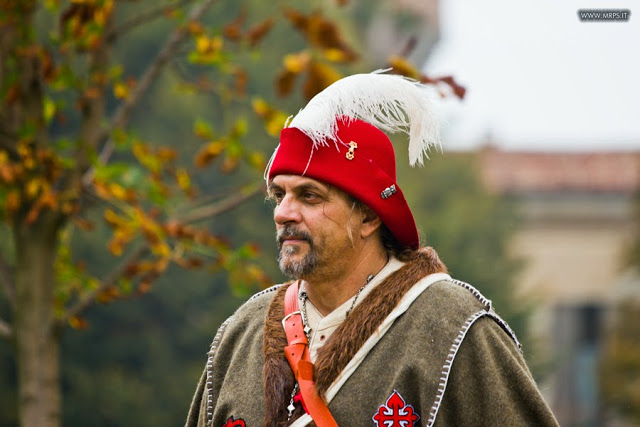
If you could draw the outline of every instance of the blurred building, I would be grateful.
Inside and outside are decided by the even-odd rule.
[[[632,240],[634,195],[640,190],[640,152],[554,153],[500,151],[494,148],[485,148],[480,153],[481,174],[490,190],[513,198],[521,211],[524,222],[513,243],[512,251],[526,262],[519,281],[521,297],[536,301],[540,305],[532,321],[533,333],[539,340],[540,357],[548,361],[552,374],[549,382],[541,386],[562,426],[606,426],[606,416],[598,386],[598,362],[602,347],[608,315],[616,301],[628,294],[629,289],[640,289],[640,279],[623,266],[624,252]]]

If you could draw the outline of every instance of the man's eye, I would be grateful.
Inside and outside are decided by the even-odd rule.
[[[319,197],[317,194],[309,192],[307,192],[303,194],[303,198],[308,201],[314,201],[320,198]]]
[[[282,200],[284,196],[285,195],[281,192],[273,192],[271,196],[271,197],[275,202],[279,204]]]

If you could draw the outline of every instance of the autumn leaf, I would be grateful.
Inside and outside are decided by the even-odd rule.
[[[161,171],[163,166],[162,161],[153,154],[151,148],[146,144],[141,142],[137,142],[132,144],[132,151],[139,163],[148,169],[153,173],[158,173]]]
[[[63,214],[71,216],[72,215],[76,214],[80,208],[80,205],[75,201],[74,201],[67,200],[62,203],[60,210]],[[86,231],[90,231],[88,228],[87,230],[83,230]]]
[[[252,101],[252,106],[255,113],[263,120],[267,133],[272,136],[277,136],[284,126],[288,116],[284,113],[271,106],[261,98],[254,98]]]
[[[214,138],[214,133],[212,128],[210,124],[201,118],[197,118],[194,123],[193,127],[193,131],[196,136],[204,140],[210,140]]]
[[[114,95],[117,99],[125,99],[129,97],[129,87],[123,82],[116,82],[114,85],[113,89]]]
[[[351,61],[351,58],[344,50],[334,48],[324,49],[323,54],[328,61],[338,63],[346,63]]]
[[[220,168],[221,172],[226,174],[230,173],[236,169],[238,167],[240,159],[240,156],[236,154],[231,154],[233,155],[227,155],[224,160]]]
[[[195,51],[189,55],[189,60],[196,64],[211,64],[215,62],[220,58],[219,54],[223,46],[223,39],[219,36],[209,37],[203,34],[196,37],[195,46]]]
[[[240,12],[236,18],[228,24],[224,26],[222,32],[225,37],[232,41],[239,41],[242,37],[242,28],[246,20],[246,8],[241,8]]]
[[[280,96],[287,96],[293,91],[293,87],[295,83],[298,73],[293,72],[285,68],[279,72],[276,78],[276,93]]]
[[[255,113],[260,117],[264,119],[267,118],[268,114],[273,110],[265,100],[257,97],[252,100],[252,107]]]
[[[246,92],[249,77],[246,71],[241,68],[237,68],[233,73],[234,81],[234,91],[240,96],[244,96]]]
[[[169,245],[163,241],[160,240],[150,245],[152,253],[155,255],[163,257],[169,257],[171,253],[171,249]]]
[[[54,191],[47,190],[40,196],[39,200],[39,204],[43,207],[49,208],[51,210],[56,210],[58,206],[59,199],[58,194]]]
[[[238,255],[243,258],[254,258],[260,254],[260,248],[256,243],[250,242],[240,247],[237,251]]]
[[[170,162],[176,160],[178,156],[177,151],[169,147],[159,147],[156,151],[156,155],[159,160],[163,162]]]
[[[113,0],[107,0],[102,3],[102,7],[97,8],[94,12],[93,21],[100,26],[104,27],[113,10]]]
[[[292,73],[297,74],[305,70],[309,65],[311,61],[311,56],[308,51],[304,51],[294,54],[288,54],[284,57],[283,62],[284,68]]]
[[[201,54],[209,54],[218,52],[222,47],[223,43],[221,38],[217,37],[210,38],[204,35],[196,37],[196,51]]]
[[[154,272],[159,274],[164,272],[168,267],[170,262],[170,258],[168,257],[162,257],[158,259],[157,259],[154,264],[153,269]]]
[[[131,279],[138,275],[142,270],[140,266],[141,263],[133,262],[127,265],[124,271],[123,276],[127,279]]]
[[[114,231],[114,233],[112,237],[108,243],[107,246],[112,255],[117,256],[121,256],[124,250],[124,248],[135,236],[134,231],[128,228],[119,228]]]
[[[17,101],[20,97],[20,87],[18,83],[14,83],[16,84],[11,85],[6,92],[4,98],[4,104],[7,105],[11,105]]]
[[[181,233],[184,228],[183,224],[175,220],[171,220],[169,221],[163,225],[164,232],[169,236],[173,238],[178,238],[181,234]]]
[[[109,287],[100,293],[98,294],[96,298],[98,302],[105,304],[110,303],[117,299],[120,295],[120,291],[114,286],[109,286]]]
[[[285,15],[293,25],[297,29],[302,32],[304,32],[307,26],[309,21],[308,17],[301,13],[291,8],[287,8],[285,11]]]
[[[249,30],[247,34],[247,38],[251,47],[256,47],[259,42],[266,36],[273,26],[274,22],[273,18],[269,18],[253,27]]]
[[[306,99],[309,100],[330,85],[341,78],[341,76],[332,66],[317,62],[311,64],[307,78],[304,83],[302,90]]]
[[[46,82],[51,83],[57,76],[57,69],[54,62],[52,54],[49,50],[43,50],[41,57],[41,73],[43,78]]]
[[[80,36],[80,30],[84,24],[90,22],[93,17],[93,11],[97,7],[87,2],[77,1],[71,1],[71,3],[61,15],[60,20],[60,28],[69,28],[74,36]]]
[[[247,273],[249,280],[253,282],[257,282],[261,287],[265,288],[269,286],[273,283],[272,279],[266,274],[262,268],[255,264],[252,264],[247,267]]]
[[[187,27],[188,32],[193,35],[199,35],[203,34],[204,30],[203,26],[200,22],[192,20],[188,22]]]
[[[466,93],[466,88],[465,88],[457,83],[453,77],[454,76],[444,76],[446,77],[441,77],[439,80],[449,85],[453,92],[459,99],[463,99]]]
[[[187,269],[193,269],[200,268],[204,263],[204,261],[200,258],[193,257],[185,258],[179,257],[175,259],[174,258],[174,262],[181,267]]]
[[[136,291],[138,295],[143,295],[147,293],[151,290],[153,281],[156,277],[155,275],[149,274],[144,277],[139,283]]]
[[[89,325],[89,323],[85,318],[77,316],[71,316],[69,319],[69,324],[73,329],[84,330],[88,329]]]
[[[21,205],[21,201],[20,190],[14,189],[7,193],[5,201],[5,206],[7,213],[11,216],[16,213],[19,209]]]
[[[73,218],[72,216],[72,221],[77,227],[83,231],[91,231],[95,229],[95,225],[90,221],[84,218],[78,217],[79,216],[74,216]]]
[[[122,227],[127,226],[128,222],[125,218],[121,216],[111,209],[106,209],[103,215],[105,220],[110,226],[115,227]]]
[[[194,158],[194,162],[197,167],[202,168],[207,166],[214,160],[225,150],[226,144],[225,140],[219,140],[210,142],[200,149]]]
[[[108,184],[108,191],[110,195],[119,200],[127,200],[127,193],[126,189],[119,184],[117,183],[113,183],[113,182]]]
[[[419,71],[409,62],[406,59],[399,56],[394,55],[388,58],[388,65],[393,69],[392,72],[398,74],[415,79],[419,79],[420,75]]]
[[[89,99],[97,99],[101,97],[102,92],[100,88],[95,86],[90,86],[84,91],[83,96],[84,98]]]
[[[8,154],[4,151],[0,151],[0,178],[5,184],[10,184],[16,179],[17,171],[15,166],[9,161]]]
[[[43,116],[45,120],[45,122],[49,124],[54,117],[56,112],[56,104],[51,98],[47,97],[44,99],[43,106]]]
[[[185,168],[178,168],[175,173],[175,178],[179,188],[188,193],[191,189],[191,178],[188,172]]]
[[[341,50],[342,62],[352,62],[356,60],[357,56],[354,50],[349,47],[342,37],[336,25],[331,21],[323,17],[319,12],[315,12],[307,16],[290,8],[285,11],[285,15],[298,31],[304,35],[311,45],[322,50],[332,49]]]
[[[28,181],[25,187],[25,193],[29,199],[35,199],[38,194],[42,191],[46,190],[48,186],[45,180],[41,177],[34,177]]]
[[[259,152],[250,152],[247,157],[247,161],[251,167],[252,167],[257,170],[261,171],[262,170],[266,167],[266,163],[265,158],[263,154]]]
[[[32,206],[25,218],[25,223],[29,225],[35,223],[39,216],[42,208],[41,204],[36,201]]]

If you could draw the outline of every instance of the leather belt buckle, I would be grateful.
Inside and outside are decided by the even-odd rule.
[[[282,319],[282,323],[283,329],[287,330],[286,329],[285,323],[291,316],[296,315],[301,315],[301,313],[298,309],[298,311],[295,311],[288,314]]]

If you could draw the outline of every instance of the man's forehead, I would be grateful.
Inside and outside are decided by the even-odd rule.
[[[277,175],[269,182],[269,187],[277,186],[282,188],[287,187],[297,188],[295,187],[316,187],[320,189],[329,190],[333,188],[333,186],[322,182],[312,178],[298,175]]]

